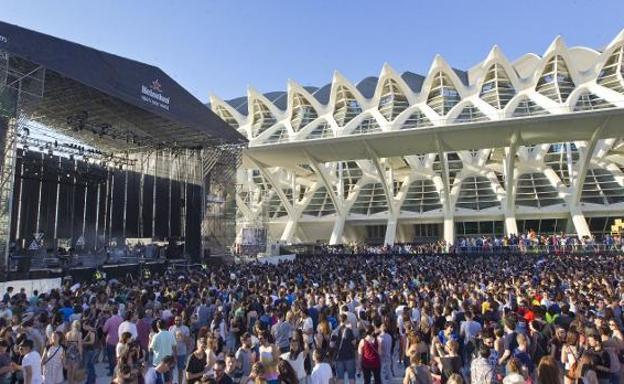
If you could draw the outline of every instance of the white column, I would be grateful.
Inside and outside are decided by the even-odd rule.
[[[505,234],[508,236],[513,234],[517,235],[518,233],[517,223],[516,221],[515,214],[513,215],[508,215],[506,212],[505,219]]]
[[[444,218],[443,229],[443,235],[444,239],[447,243],[448,244],[454,244],[455,242],[455,233],[454,218],[451,216],[449,216]]]
[[[515,130],[510,139],[510,146],[505,149],[504,169],[505,175],[505,192],[506,192],[504,204],[505,226],[505,234],[508,236],[513,234],[517,235],[518,231],[515,213],[516,185],[515,186],[516,170],[516,155],[518,151],[518,140],[519,134]]]
[[[282,242],[291,243],[294,235],[297,228],[297,220],[291,218],[291,219],[288,220],[280,238],[281,243]]]
[[[570,205],[570,212],[575,231],[579,237],[591,236],[590,230],[586,220],[579,206],[575,205]]]
[[[330,237],[329,244],[332,245],[342,244],[343,240],[343,234],[345,225],[346,217],[343,215],[338,215],[335,220],[331,235]]]
[[[396,237],[398,220],[394,217],[392,217],[388,219],[387,224],[387,228],[386,230],[384,244],[387,245],[394,245]]]

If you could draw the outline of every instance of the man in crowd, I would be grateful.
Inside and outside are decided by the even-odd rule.
[[[108,310],[111,311],[112,315],[104,324],[102,331],[106,336],[105,345],[109,369],[108,376],[113,376],[116,363],[116,347],[119,341],[119,328],[123,320],[118,314],[118,306],[114,306]]]
[[[177,367],[177,360],[175,360],[175,356],[177,356],[177,341],[171,332],[167,330],[166,324],[164,320],[160,319],[157,322],[158,333],[152,337],[149,349],[153,354],[153,365],[156,366],[166,357],[174,357]]]
[[[144,376],[144,384],[165,384],[170,382],[170,376],[171,371],[175,368],[176,364],[175,358],[169,355],[162,358],[157,365],[148,368]]]

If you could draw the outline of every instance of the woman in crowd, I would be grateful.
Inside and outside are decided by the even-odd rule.
[[[297,377],[300,384],[305,384],[306,378],[306,373],[304,363],[308,352],[304,343],[303,347],[299,337],[293,337],[290,341],[289,351],[281,355],[281,360],[285,361],[290,364],[294,371]]]
[[[87,377],[86,384],[95,384],[96,378],[95,364],[96,354],[96,330],[94,327],[94,323],[93,319],[88,319],[83,322],[83,339],[84,361],[86,372]]]
[[[279,378],[280,383],[287,384],[299,384],[299,380],[296,373],[292,367],[286,360],[280,359],[277,366],[278,371],[279,375],[278,380]]]
[[[267,384],[277,384],[279,374],[277,369],[277,365],[279,361],[279,350],[271,341],[271,333],[267,330],[263,330],[259,335],[259,341],[260,343],[258,352],[259,360],[262,364],[264,368],[264,376]]]
[[[403,380],[403,384],[433,384],[433,379],[430,370],[428,366],[423,364],[420,353],[412,353],[410,356],[410,363],[405,371],[405,375]]]
[[[195,349],[190,355],[186,363],[185,372],[185,377],[187,384],[194,384],[199,382],[204,374],[206,370],[207,363],[206,346],[206,339],[202,337],[197,340]]]
[[[537,384],[561,384],[561,372],[558,365],[555,360],[549,356],[544,356],[541,360],[538,366],[537,371]]]
[[[380,347],[375,336],[375,328],[370,324],[365,330],[365,335],[358,345],[358,353],[360,357],[360,368],[363,375],[364,381],[365,384],[371,384],[371,377],[373,377],[375,384],[381,384],[381,352]]]
[[[62,333],[57,331],[53,333],[50,339],[51,341],[50,345],[46,347],[42,356],[42,371],[44,378],[44,384],[61,384],[63,381],[64,347],[60,344],[63,336]]]
[[[74,320],[71,324],[71,329],[65,336],[65,345],[66,345],[64,362],[67,372],[68,384],[78,384],[77,372],[82,366],[83,346],[82,342],[83,338],[82,335],[81,322],[78,320]]]

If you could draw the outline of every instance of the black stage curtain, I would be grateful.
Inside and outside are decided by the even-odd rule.
[[[132,172],[128,172],[127,201],[126,233],[126,237],[133,238],[139,237],[139,230],[138,226],[139,222],[138,218],[139,212],[140,182],[140,173]]]
[[[201,239],[201,231],[200,227],[201,223],[201,205],[203,200],[202,195],[202,189],[200,185],[189,184],[187,187],[187,203],[186,232],[185,241],[186,251],[197,263],[200,259],[200,253],[201,247],[200,243]]]
[[[19,200],[21,192],[20,184],[21,178],[22,157],[23,155],[21,149],[17,151],[16,164],[16,171],[14,174],[14,184],[13,203],[11,215],[12,215],[11,226],[10,230],[11,238],[10,236],[11,241],[15,241],[17,232],[17,221],[19,204]],[[2,118],[0,118],[0,125],[2,125]]]
[[[91,248],[95,246],[97,237],[95,231],[97,220],[100,239],[99,248],[104,245],[101,241],[103,235],[108,234],[112,208],[112,236],[121,239],[123,232],[124,199],[126,171],[109,170],[98,165],[61,157],[59,167],[59,157],[32,151],[19,152],[17,158],[11,236],[21,244],[23,238],[27,248],[36,230],[36,224],[40,185],[42,189],[41,198],[40,231],[44,233],[47,247],[52,247],[57,208],[56,197],[59,191],[57,237],[61,239],[71,238],[73,245],[83,233],[84,224],[85,246]],[[141,174],[128,171],[126,218],[126,237],[152,237],[153,189],[156,182],[156,219],[155,238],[162,239],[169,238],[169,225],[172,237],[181,237],[183,224],[185,227],[187,253],[199,256],[202,194],[202,186],[189,184],[185,191],[181,182],[145,175],[143,191],[139,189]],[[141,195],[143,199],[142,224],[144,228],[139,228],[139,203]],[[20,239],[16,239],[18,207],[20,207]],[[187,201],[187,214],[184,224],[181,217],[183,206]],[[111,188],[112,177],[115,177],[115,186]],[[171,221],[169,221],[169,209],[171,209]],[[43,177],[41,171],[42,163],[44,168]],[[171,182],[171,197],[168,189]],[[114,203],[111,208],[111,196]]]
[[[168,225],[169,203],[169,180],[164,178],[158,177],[156,180],[156,210],[155,237],[161,240],[163,240],[168,237]]]
[[[120,240],[123,236],[123,220],[125,205],[125,171],[115,170],[111,173],[113,173],[114,182],[112,204],[111,237]]]
[[[170,204],[171,210],[171,236],[180,238],[181,234],[181,226],[182,202],[181,187],[182,183],[178,181],[172,181],[171,196]]]
[[[152,227],[153,209],[153,192],[155,177],[150,175],[145,175],[144,177],[143,200],[143,210],[142,214],[143,224],[143,237],[149,238],[152,237],[152,233],[153,229]]]

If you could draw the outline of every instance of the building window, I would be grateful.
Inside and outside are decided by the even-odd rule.
[[[392,79],[387,79],[384,83],[378,107],[379,111],[387,121],[393,121],[398,115],[410,106],[406,97],[400,89],[398,83]]]
[[[503,109],[514,96],[516,92],[504,68],[500,64],[496,63],[489,67],[489,69],[486,74],[480,93],[480,98],[497,109]]]
[[[308,101],[300,94],[296,93],[293,98],[293,102],[291,120],[291,125],[294,131],[296,132],[314,120],[319,116],[316,111]]]
[[[567,66],[562,56],[556,55],[551,58],[546,65],[536,86],[536,91],[558,103],[564,103],[572,91],[574,90],[575,86]]]
[[[458,91],[454,86],[449,76],[440,71],[434,75],[434,76],[428,96],[427,103],[432,109],[442,116],[446,115],[456,104],[458,104],[461,98]]]
[[[335,120],[340,127],[345,125],[362,112],[361,108],[351,91],[346,87],[342,85],[337,87],[334,111],[333,115]]]

